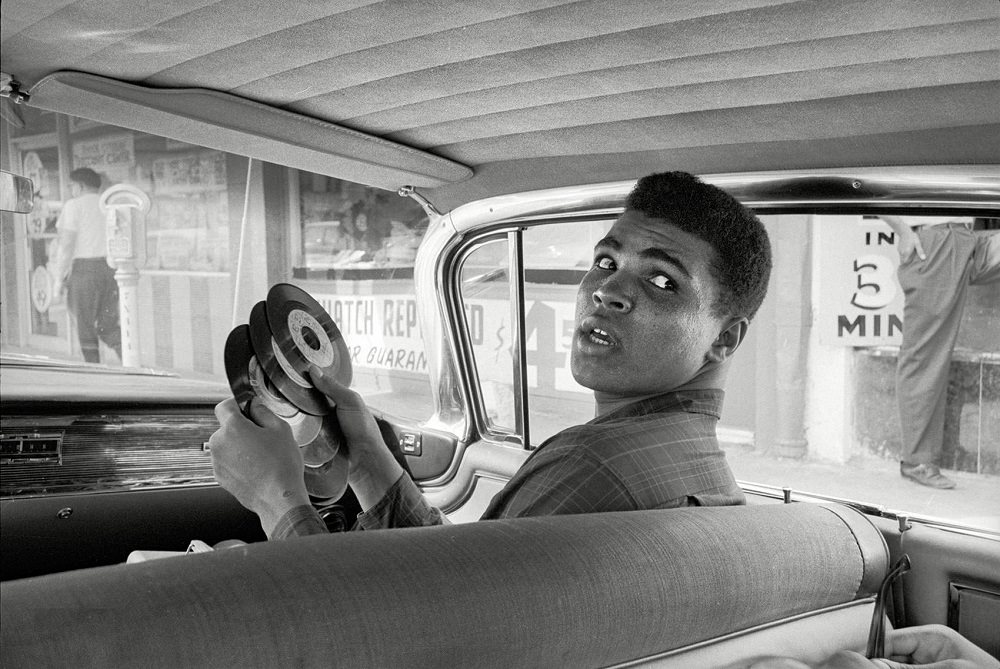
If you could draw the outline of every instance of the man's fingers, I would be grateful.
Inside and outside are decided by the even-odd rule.
[[[214,410],[216,417],[220,424],[225,424],[235,413],[239,413],[239,408],[234,398],[229,398],[216,405]]]
[[[357,393],[349,388],[342,385],[332,378],[325,374],[323,370],[315,365],[309,365],[309,377],[315,387],[325,394],[337,406],[341,409],[360,409],[365,406],[363,401]]]

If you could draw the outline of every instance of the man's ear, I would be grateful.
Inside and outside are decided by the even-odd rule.
[[[728,359],[736,350],[742,342],[746,334],[749,324],[748,318],[743,317],[733,317],[728,320],[725,326],[711,346],[706,356],[708,361],[712,362],[721,363]]]

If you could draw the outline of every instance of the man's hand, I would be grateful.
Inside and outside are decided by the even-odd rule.
[[[892,630],[887,633],[886,642],[886,652],[891,660],[882,660],[883,664],[891,669],[902,669],[912,666],[940,669],[1000,669],[1000,662],[952,629],[943,625],[925,625]]]
[[[243,415],[234,399],[227,399],[216,406],[215,412],[221,426],[209,439],[214,475],[221,486],[233,495],[245,507],[258,515],[268,537],[282,515],[295,506],[310,504],[304,481],[302,456],[292,434],[290,426],[260,402],[250,401],[251,420]]]
[[[384,442],[374,418],[362,398],[357,392],[339,384],[335,380],[324,375],[320,368],[311,365],[309,372],[311,382],[336,405],[336,415],[344,435],[348,450],[349,470],[348,480],[363,510],[367,510],[380,500],[403,473],[403,469],[394,458]]]
[[[854,651],[840,651],[821,664],[812,667],[796,659],[780,657],[766,657],[753,662],[748,669],[913,669],[919,668],[932,669],[1000,669],[1000,662],[952,629],[942,625],[925,625],[888,631],[886,639],[886,652],[890,659],[868,659]]]
[[[897,240],[896,246],[900,258],[900,262],[904,263],[912,259],[914,253],[921,260],[926,260],[926,254],[923,248],[918,235],[904,221],[901,217],[884,215],[879,217],[888,224],[896,234]]]

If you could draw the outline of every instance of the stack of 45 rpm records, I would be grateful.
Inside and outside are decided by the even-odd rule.
[[[251,311],[248,324],[236,326],[228,336],[224,351],[224,362],[229,383],[241,411],[249,417],[249,405],[252,400],[260,401],[289,425],[305,461],[304,476],[307,492],[318,500],[335,500],[342,496],[347,486],[348,463],[341,432],[332,402],[309,381],[308,370],[311,364],[321,368],[327,376],[347,387],[351,382],[352,370],[347,347],[336,324],[318,302],[302,289],[282,282],[271,287],[265,301],[258,302]]]

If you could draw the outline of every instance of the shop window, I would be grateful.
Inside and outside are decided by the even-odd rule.
[[[382,278],[411,276],[417,248],[429,221],[423,210],[415,201],[390,192],[322,175],[299,172],[299,208],[301,231],[301,243],[295,262],[297,278],[317,279],[328,278]]]
[[[388,191],[322,175],[297,170],[291,177],[299,196],[293,199],[292,279],[314,296],[336,322],[350,353],[354,375],[352,385],[373,409],[397,416],[421,420],[434,413],[424,344],[418,321],[413,271],[417,248],[429,222],[423,209],[413,200]]]
[[[5,329],[3,343],[24,352],[81,360],[84,348],[70,290],[76,260],[106,256],[105,227],[88,213],[85,240],[79,232],[65,254],[56,223],[75,192],[68,175],[78,168],[90,168],[100,177],[99,196],[115,185],[131,186],[149,198],[150,209],[139,219],[130,239],[140,277],[136,289],[139,313],[127,334],[130,349],[139,351],[139,365],[224,379],[220,351],[232,324],[231,231],[239,231],[246,188],[247,158],[162,137],[31,108],[23,108],[24,127],[4,126],[4,167],[32,179],[35,189],[35,211],[4,230],[4,241],[11,244],[16,261],[3,265],[3,296],[17,321],[28,326]],[[105,364],[121,364],[112,336],[100,339],[98,359]],[[119,306],[113,303],[105,311],[116,312]]]

